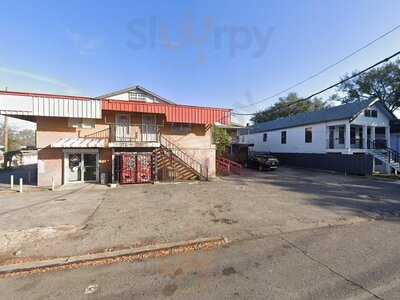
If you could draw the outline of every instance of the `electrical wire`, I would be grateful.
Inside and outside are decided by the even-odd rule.
[[[250,104],[239,107],[238,109],[241,109],[256,105],[276,97],[295,88],[320,75],[336,66],[346,60],[358,53],[367,48],[381,39],[387,36],[400,28],[400,24],[388,31],[384,33],[368,43],[349,54],[342,58],[336,62],[329,65],[325,67],[316,73],[290,86],[272,95],[265,98],[259,100]]]

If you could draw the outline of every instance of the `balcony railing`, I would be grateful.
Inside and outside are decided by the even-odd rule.
[[[160,129],[161,125],[138,124],[134,125],[130,125],[110,124],[109,127],[109,142],[122,142],[126,143],[143,142],[160,142],[160,135],[161,131]]]
[[[98,131],[81,137],[87,138],[102,139],[106,139],[110,143],[125,143],[123,144],[142,142],[151,142],[160,143],[161,126],[159,125],[137,124],[131,125],[109,124],[109,127]]]

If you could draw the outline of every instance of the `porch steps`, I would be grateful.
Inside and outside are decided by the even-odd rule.
[[[376,159],[389,166],[395,173],[396,174],[400,173],[400,168],[399,153],[391,149],[387,148],[385,149],[372,149],[368,152]]]

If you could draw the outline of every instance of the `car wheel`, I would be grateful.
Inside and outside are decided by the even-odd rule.
[[[258,170],[261,171],[263,171],[263,167],[260,163],[258,166]]]

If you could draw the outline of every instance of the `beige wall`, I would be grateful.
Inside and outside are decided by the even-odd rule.
[[[185,152],[196,160],[202,163],[203,167],[208,169],[208,176],[212,177],[215,176],[215,145],[212,144],[212,127],[203,125],[198,125],[192,124],[191,128],[191,132],[187,134],[179,134],[173,133],[171,128],[171,124],[165,124],[161,131],[164,136],[169,140],[175,144]]]
[[[57,186],[63,184],[63,153],[62,149],[43,148],[38,151],[38,186],[51,186],[53,177]]]

